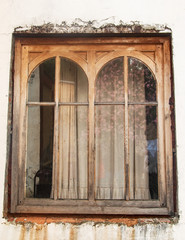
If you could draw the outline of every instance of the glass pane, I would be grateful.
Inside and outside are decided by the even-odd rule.
[[[152,101],[156,101],[156,82],[151,72],[146,65],[145,65],[140,61],[137,59],[130,57],[128,59],[128,79],[129,97],[129,101],[132,102],[141,102]]]
[[[54,120],[54,108],[46,106],[42,107],[38,106],[29,106],[28,109],[28,119],[27,142],[26,177],[26,197],[31,198],[35,197],[36,198],[50,198],[51,193],[52,179],[52,173],[53,151],[53,142]]]
[[[125,199],[125,189],[124,158],[124,106],[110,106],[100,105],[95,107],[95,150],[96,148],[95,158],[96,160],[95,165],[96,195],[96,199]]]
[[[124,102],[124,83],[123,64],[123,57],[121,57],[112,60],[105,65],[100,71],[96,80],[96,95],[95,102]]]
[[[88,199],[88,119],[88,107],[84,106],[60,106],[59,113],[59,176],[59,199]]]
[[[55,60],[54,58],[43,62],[32,72],[28,81],[28,101],[31,102],[54,102],[54,97],[55,77]]]
[[[70,60],[65,58],[61,58],[61,71],[60,76],[61,74],[60,80],[59,99],[60,102],[88,102],[88,80],[86,75],[79,65],[78,65],[74,62]]]
[[[129,149],[130,171],[130,193],[131,199],[141,199],[145,200],[152,199],[158,199],[158,181],[157,158],[157,112],[157,106],[133,106],[129,106]]]

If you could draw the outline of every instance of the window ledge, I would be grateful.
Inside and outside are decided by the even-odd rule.
[[[29,223],[34,224],[40,224],[40,225],[44,224],[57,223],[57,224],[62,223],[77,224],[79,225],[88,222],[92,222],[94,226],[95,225],[100,224],[112,224],[125,225],[128,227],[132,227],[136,225],[158,224],[177,224],[179,220],[178,217],[169,217],[169,218],[165,216],[163,217],[139,217],[134,217],[136,216],[128,217],[117,217],[108,216],[104,217],[100,216],[87,216],[79,215],[81,216],[73,215],[69,216],[63,215],[50,216],[42,215],[28,215],[24,214],[18,215],[19,214],[14,215],[10,214],[7,216],[7,220],[12,223],[19,224],[25,224]]]

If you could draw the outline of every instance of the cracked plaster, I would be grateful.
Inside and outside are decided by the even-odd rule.
[[[14,29],[14,33],[28,33],[32,34],[45,33],[51,34],[55,33],[59,34],[70,33],[89,33],[93,34],[98,33],[169,33],[172,31],[171,30],[168,26],[164,24],[160,25],[160,24],[151,25],[147,24],[143,24],[138,21],[133,21],[129,23],[125,23],[121,20],[117,21],[113,18],[109,18],[99,21],[95,20],[91,21],[84,21],[78,18],[73,21],[70,23],[64,21],[60,23],[62,24],[45,23],[42,25],[34,26],[36,25],[26,26],[21,26],[17,27]]]

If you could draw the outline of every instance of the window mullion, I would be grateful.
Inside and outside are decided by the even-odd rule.
[[[59,144],[58,140],[59,132],[59,93],[58,88],[59,90],[60,74],[60,57],[58,56],[56,57],[55,72],[55,106],[54,125],[54,137],[53,156],[53,175],[52,179],[53,197],[55,201],[58,197],[58,173],[59,169],[58,164],[58,154]]]
[[[94,84],[96,75],[95,72],[95,51],[89,51],[88,54],[88,70],[89,76],[88,74],[89,82],[89,176],[88,180],[89,182],[88,187],[89,185],[88,192],[89,200],[92,201],[94,201],[95,184],[94,180],[95,178],[94,174],[95,174],[94,168],[95,168],[94,162],[95,156],[94,157],[95,152],[94,151],[95,147],[94,136]]]
[[[124,67],[123,65],[124,71],[124,82],[125,100],[125,136],[124,147],[125,165],[125,186],[126,192],[125,190],[126,196],[126,200],[129,200],[130,196],[129,195],[129,153],[128,136],[128,102],[128,58],[126,55],[124,58]]]

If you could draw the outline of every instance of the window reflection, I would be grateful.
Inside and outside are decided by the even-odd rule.
[[[128,79],[129,89],[129,101],[139,102],[143,101],[144,102],[151,102],[156,101],[156,82],[151,72],[147,66],[142,63],[142,62],[135,58],[129,57],[128,60],[128,66],[129,70],[128,75],[129,81]]]
[[[130,191],[131,199],[158,199],[158,182],[157,159],[157,106],[150,105],[150,102],[156,102],[156,82],[151,72],[146,65],[137,59],[129,57],[128,62],[128,77],[129,99],[129,115],[129,149],[130,171]]]
[[[55,79],[55,59],[53,58],[48,60],[47,60],[42,63],[32,72],[28,81],[28,101],[33,102],[53,102],[54,100]]]

